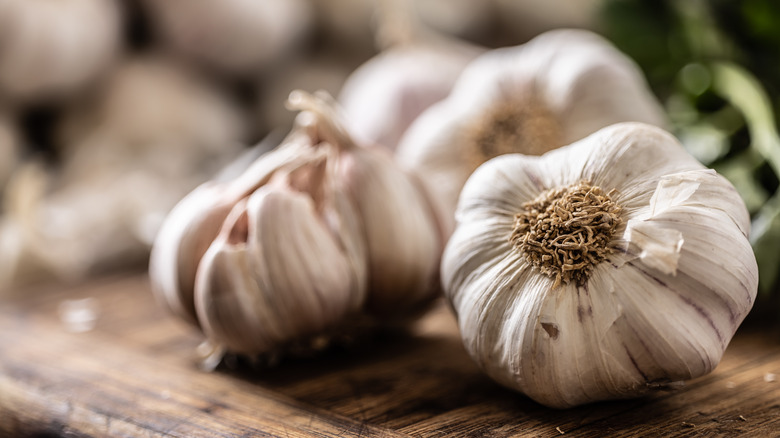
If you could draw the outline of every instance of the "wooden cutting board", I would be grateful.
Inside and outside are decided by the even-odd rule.
[[[453,318],[442,304],[416,324],[411,334],[384,335],[349,349],[336,349],[318,357],[283,361],[274,369],[254,369],[244,364],[211,372],[199,370],[197,348],[202,338],[186,325],[168,316],[153,299],[145,275],[100,280],[75,288],[53,288],[4,299],[0,308],[0,436],[245,437],[346,437],[369,436],[393,437],[614,436],[780,436],[780,332],[741,328],[717,369],[710,375],[692,381],[680,389],[659,392],[638,400],[601,403],[563,411],[547,409],[494,383],[477,370],[462,348]]]

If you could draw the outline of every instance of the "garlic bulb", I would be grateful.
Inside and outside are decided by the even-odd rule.
[[[165,216],[180,199],[195,187],[205,181],[242,151],[243,125],[240,112],[231,101],[208,83],[168,62],[143,58],[122,63],[107,79],[94,100],[66,114],[60,137],[62,165],[55,174],[37,163],[9,183],[7,215],[0,221],[0,247],[4,248],[5,267],[0,272],[0,287],[9,287],[37,281],[78,281],[103,272],[142,266],[146,263],[153,240]]]
[[[301,42],[310,30],[313,18],[312,8],[307,0],[169,0],[163,1],[145,0],[144,4],[148,8],[153,24],[158,28],[163,40],[179,53],[228,73],[245,74],[258,71],[286,56]]]
[[[480,56],[465,69],[448,97],[429,108],[415,120],[400,141],[396,157],[402,165],[418,174],[429,191],[448,233],[452,231],[454,211],[459,192],[471,172],[488,159],[504,153],[539,154],[582,138],[604,126],[621,121],[636,121],[665,126],[664,111],[649,90],[637,66],[604,39],[590,32],[574,30],[559,30],[546,33],[521,46],[497,49]]]
[[[635,397],[661,384],[694,378],[714,370],[733,334],[752,306],[757,292],[757,266],[748,238],[750,222],[748,212],[733,186],[726,179],[696,162],[672,136],[660,129],[639,123],[622,123],[607,127],[580,141],[537,157],[511,154],[488,161],[471,176],[462,193],[457,212],[458,226],[447,245],[442,262],[442,284],[456,314],[464,344],[474,361],[493,379],[547,406],[563,408],[599,400]]]
[[[204,181],[239,153],[246,135],[245,119],[239,107],[215,84],[176,63],[158,56],[147,56],[128,59],[120,64],[111,72],[94,101],[88,101],[68,113],[59,130],[61,135],[64,180],[77,181],[88,175],[102,173],[112,176],[127,168],[142,167],[144,171],[184,181],[184,189],[178,189],[175,196],[177,200],[196,185]]]
[[[329,96],[293,92],[289,101],[291,108],[302,110],[290,135],[281,146],[258,159],[247,171],[231,181],[206,183],[183,199],[168,216],[155,242],[150,263],[150,275],[157,295],[178,315],[201,327],[212,343],[230,351],[247,354],[269,353],[346,324],[363,314],[381,318],[400,316],[429,302],[436,294],[441,241],[439,231],[420,189],[381,150],[358,146],[346,132]]]
[[[34,100],[66,94],[87,85],[102,73],[109,65],[121,45],[121,11],[119,3],[114,0],[6,0],[0,3],[0,38],[3,54],[0,58],[0,95],[16,100]]]
[[[428,107],[446,97],[463,69],[481,52],[478,48],[462,44],[437,41],[396,46],[388,49],[365,62],[348,77],[342,88],[338,99],[356,135],[394,151],[402,135],[415,119]]]

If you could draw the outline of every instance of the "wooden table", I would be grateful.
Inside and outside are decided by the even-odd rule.
[[[169,316],[155,303],[144,275],[106,279],[76,288],[40,291],[5,299],[0,309],[0,436],[130,436],[231,437],[235,436],[324,437],[382,436],[387,437],[618,436],[780,436],[780,376],[780,334],[775,330],[743,327],[734,339],[717,369],[710,375],[692,381],[679,390],[656,393],[640,400],[601,403],[563,411],[548,409],[493,383],[476,369],[463,350],[451,314],[441,305],[417,324],[410,335],[385,335],[350,350],[336,349],[316,358],[289,360],[274,369],[257,370],[245,367],[207,372],[199,369],[196,350],[202,338],[187,326]],[[63,304],[88,305],[95,315],[94,329],[63,319]]]

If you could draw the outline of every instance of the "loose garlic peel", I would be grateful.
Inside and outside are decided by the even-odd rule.
[[[169,215],[154,246],[149,270],[155,292],[176,314],[200,327],[213,345],[212,355],[226,351],[251,355],[273,354],[291,348],[315,344],[321,335],[390,320],[404,320],[411,312],[426,306],[439,291],[436,282],[442,245],[437,224],[415,182],[392,163],[391,159],[378,149],[358,146],[347,132],[330,96],[293,92],[287,106],[300,111],[293,131],[278,148],[259,158],[247,171],[232,181],[206,184],[190,194]]]
[[[749,215],[732,184],[688,155],[673,137],[659,129],[635,122],[607,127],[578,142],[539,156],[505,155],[485,163],[470,178],[461,195],[457,213],[458,226],[447,245],[442,262],[442,279],[445,293],[457,315],[465,347],[477,364],[493,379],[550,407],[563,408],[599,400],[636,397],[663,383],[682,381],[706,374],[717,365],[731,337],[752,306],[757,290],[757,265],[748,241]],[[594,255],[577,248],[598,241]],[[529,250],[546,244],[544,251]]]

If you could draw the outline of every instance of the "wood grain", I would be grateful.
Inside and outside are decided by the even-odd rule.
[[[398,437],[529,436],[541,437],[572,436],[780,436],[780,379],[780,344],[780,332],[743,328],[734,339],[717,370],[676,390],[659,392],[638,400],[603,403],[562,411],[547,409],[494,383],[476,369],[461,346],[454,320],[444,306],[437,307],[406,334],[384,334],[349,349],[337,348],[314,358],[288,359],[273,369],[258,369],[243,364],[209,373],[198,368],[196,349],[201,340],[196,330],[166,315],[152,298],[145,275],[97,281],[80,287],[45,290],[5,299],[0,308],[0,436],[124,436],[237,437],[246,436],[289,437],[345,437],[368,436]],[[91,296],[98,314],[94,329],[80,334],[68,331],[57,310],[61,303]]]

